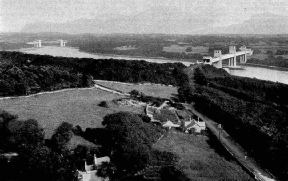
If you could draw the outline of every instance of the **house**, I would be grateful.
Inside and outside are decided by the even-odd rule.
[[[193,126],[193,130],[194,129],[196,133],[200,133],[205,130],[206,130],[206,125],[204,121],[195,121],[195,125]]]
[[[206,126],[205,122],[198,117],[196,119],[198,120],[193,119],[191,115],[189,121],[183,121],[182,124],[182,129],[187,133],[192,130],[196,133],[200,133],[205,130],[206,130]]]
[[[172,127],[174,128],[179,127],[181,126],[179,124],[175,124],[171,121],[168,119],[167,120],[164,124],[162,124],[163,129],[164,128],[168,128],[169,131]]]
[[[83,171],[77,170],[78,172],[78,181],[108,181],[109,179],[110,178],[105,178],[99,177],[96,175],[97,171],[97,168],[102,165],[102,163],[106,162],[110,162],[110,158],[108,156],[97,158],[95,154],[93,162],[94,161],[92,165],[87,165],[87,163],[85,160],[85,170]]]

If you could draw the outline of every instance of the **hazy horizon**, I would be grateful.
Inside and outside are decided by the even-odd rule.
[[[185,25],[181,24],[175,28],[179,34],[185,34],[185,27],[191,23],[196,30],[201,30],[202,27],[208,27],[207,23],[211,27],[220,27],[240,23],[258,14],[269,13],[288,16],[288,1],[282,0],[242,0],[241,2],[236,0],[209,0],[205,1],[193,0],[122,0],[97,0],[96,2],[92,0],[0,0],[0,32],[19,32],[25,25],[37,22],[46,22],[61,23],[73,21],[81,19],[90,19],[128,16],[131,17],[148,12],[153,12],[152,17],[165,16],[172,19],[176,22],[187,22]],[[153,29],[149,33],[160,33]],[[146,23],[150,21],[149,18]],[[184,28],[178,28],[182,26]]]

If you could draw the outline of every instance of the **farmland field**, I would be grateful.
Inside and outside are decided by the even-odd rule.
[[[125,84],[117,82],[101,81],[96,80],[95,82],[98,84],[112,89],[121,91],[127,93],[135,89],[136,90],[140,91],[138,92],[142,92],[146,95],[164,98],[169,98],[173,97],[173,95],[177,94],[177,89],[176,87],[166,86],[162,86],[154,84],[145,84],[147,85],[139,84]]]
[[[177,164],[184,172],[190,180],[242,180],[252,180],[248,174],[237,164],[228,157],[230,156],[225,155],[223,148],[218,148],[220,144],[214,142],[216,141],[212,138],[205,136],[200,136],[185,134],[178,132],[174,131],[170,131],[167,136],[162,139],[155,144],[154,148],[162,151],[166,151],[171,152],[177,155],[179,159]]]
[[[187,48],[190,47],[192,48],[192,51],[191,52],[187,52],[187,53],[196,54],[196,53],[203,54],[208,53],[208,49],[209,49],[208,47],[200,46],[195,46],[195,47],[188,45],[181,46],[177,45],[172,45],[168,47],[163,47],[163,51],[167,52],[180,53],[184,52],[185,53]]]
[[[102,119],[105,115],[116,112],[121,111],[129,111],[137,113],[142,113],[144,108],[134,107],[119,106],[115,104],[110,100],[123,97],[118,95],[107,92],[97,89],[76,89],[74,90],[69,90],[62,92],[47,94],[37,95],[32,97],[22,98],[17,98],[2,100],[0,100],[0,109],[5,110],[13,114],[18,115],[20,119],[28,119],[30,118],[38,120],[39,124],[43,127],[47,138],[48,138],[52,135],[54,130],[60,123],[65,121],[70,123],[74,125],[80,125],[84,129],[88,127],[92,127],[93,128],[101,126]],[[108,102],[109,108],[98,107],[98,104],[103,100]]]

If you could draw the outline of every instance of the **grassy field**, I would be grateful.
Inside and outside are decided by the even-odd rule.
[[[170,131],[168,135],[159,141],[154,145],[154,148],[162,151],[166,151],[174,153],[179,157],[178,165],[191,180],[212,180],[252,180],[248,174],[227,155],[225,155],[225,151],[213,139],[206,136],[199,136],[181,133],[174,131]]]
[[[128,93],[129,92],[135,89],[136,90],[140,91],[138,92],[142,92],[146,95],[164,98],[169,98],[173,97],[173,95],[177,94],[177,87],[163,86],[153,84],[149,85],[137,84],[124,84],[120,83],[112,82],[94,81],[98,84],[112,89],[117,90]]]
[[[65,121],[70,123],[74,125],[80,125],[85,130],[88,126],[93,128],[101,126],[102,119],[105,115],[116,112],[121,111],[129,111],[138,113],[142,113],[144,110],[144,108],[121,106],[116,105],[110,101],[116,98],[121,98],[122,96],[110,93],[97,89],[90,89],[86,90],[76,89],[67,91],[49,94],[38,95],[33,97],[23,98],[16,98],[12,99],[0,100],[0,108],[14,114],[18,115],[20,119],[25,119],[32,118],[37,120],[44,129],[48,139],[52,135],[54,130],[60,123]],[[98,107],[98,105],[102,100],[108,101],[109,108]]]

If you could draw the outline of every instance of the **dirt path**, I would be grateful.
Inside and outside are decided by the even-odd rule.
[[[186,106],[186,109],[191,110],[194,114],[198,116],[205,121],[206,125],[211,131],[220,141],[222,144],[233,157],[237,159],[239,163],[252,173],[255,177],[255,180],[264,181],[276,181],[273,177],[269,172],[262,169],[251,159],[247,157],[243,148],[235,142],[232,139],[224,130],[220,130],[217,123],[198,112],[193,108],[190,107],[192,106]]]

